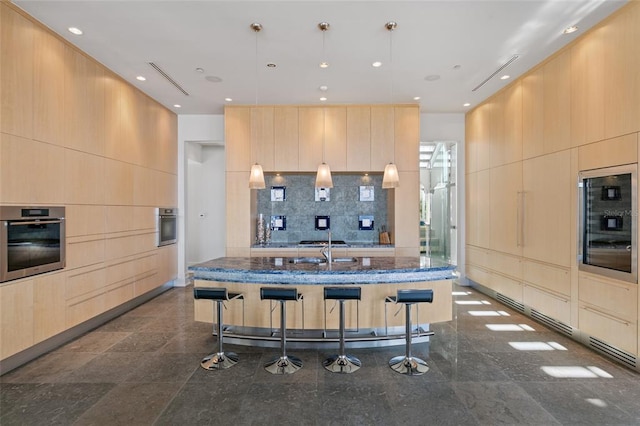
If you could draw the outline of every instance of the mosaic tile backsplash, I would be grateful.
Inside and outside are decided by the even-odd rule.
[[[266,189],[258,191],[257,214],[263,214],[267,223],[274,216],[284,216],[286,220],[286,230],[272,230],[271,235],[271,243],[297,243],[303,240],[327,240],[327,231],[315,230],[315,216],[329,216],[332,240],[342,240],[352,244],[377,244],[379,227],[387,225],[387,190],[382,189],[382,175],[344,174],[334,173],[332,177],[334,187],[329,190],[328,201],[316,201],[315,174],[265,174]],[[372,230],[359,230],[359,216],[373,216],[374,223]],[[360,201],[360,186],[373,186],[373,201]],[[271,201],[271,187],[284,187],[284,201]],[[278,192],[277,199],[282,195]]]

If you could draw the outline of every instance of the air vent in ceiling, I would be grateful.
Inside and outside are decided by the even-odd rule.
[[[149,65],[153,68],[163,77],[170,83],[186,96],[189,96],[189,93],[183,88],[172,78],[161,68],[156,64],[153,62],[148,62]]]
[[[511,64],[517,60],[520,56],[521,55],[513,55],[509,60],[502,65],[482,82],[474,88],[471,90],[474,92],[480,88],[484,85],[490,80],[502,71]]]

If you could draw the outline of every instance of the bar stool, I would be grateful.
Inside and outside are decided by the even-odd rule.
[[[243,301],[243,318],[244,316],[244,298],[242,293],[228,293],[226,288],[216,288],[194,287],[194,298],[198,299],[215,300],[217,305],[217,326],[218,352],[209,355],[202,359],[201,363],[201,367],[208,370],[224,369],[229,368],[236,364],[239,358],[237,354],[233,352],[223,352],[223,316],[222,311],[224,307],[223,303],[227,301],[239,299]]]
[[[345,354],[345,309],[344,302],[347,300],[354,300],[359,301],[361,298],[361,287],[324,287],[324,300],[337,300],[339,304],[339,313],[340,317],[339,324],[339,332],[340,344],[339,353],[328,358],[323,361],[324,368],[335,373],[351,373],[357,370],[361,367],[361,362],[358,358]]]
[[[304,365],[298,357],[287,355],[286,350],[286,301],[297,301],[301,300],[303,296],[297,292],[297,288],[285,288],[261,287],[260,292],[261,300],[274,300],[280,302],[281,314],[280,321],[281,343],[281,354],[265,364],[265,370],[273,374],[292,374],[299,370]]]
[[[405,289],[403,290],[398,290],[396,296],[388,296],[387,301],[398,304],[400,303],[405,304],[406,317],[405,324],[406,329],[405,333],[406,345],[405,355],[392,358],[389,362],[389,366],[395,371],[401,374],[410,375],[421,375],[427,372],[429,368],[424,360],[412,356],[411,350],[412,336],[411,305],[418,303],[431,303],[433,300],[433,290],[411,289]]]

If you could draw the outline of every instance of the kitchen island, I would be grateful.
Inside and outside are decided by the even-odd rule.
[[[252,257],[240,258],[229,257],[211,260],[189,267],[196,287],[225,287],[231,292],[243,293],[245,299],[228,302],[224,313],[225,341],[241,344],[277,346],[279,339],[273,332],[279,325],[279,312],[271,302],[260,300],[260,287],[295,286],[303,296],[303,301],[288,303],[287,318],[288,341],[294,347],[334,346],[337,341],[338,315],[333,301],[324,302],[323,286],[359,286],[362,290],[361,302],[346,302],[346,314],[347,340],[350,346],[369,347],[404,343],[404,315],[396,315],[400,306],[388,302],[387,297],[396,295],[398,289],[434,289],[434,303],[416,305],[418,310],[415,323],[421,328],[423,340],[427,338],[430,323],[452,320],[452,307],[451,280],[455,278],[455,266],[435,259],[411,257],[334,258],[330,264],[320,257],[306,258]],[[205,300],[195,300],[195,321],[209,322],[213,321],[213,303]]]

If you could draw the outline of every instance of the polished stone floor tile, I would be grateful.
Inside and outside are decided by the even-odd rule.
[[[524,391],[518,384],[510,382],[460,382],[452,384],[456,394],[462,402],[473,414],[480,424],[485,425],[556,425],[561,424],[535,400]]]
[[[293,375],[272,375],[264,370],[263,364],[280,353],[279,347],[271,348],[224,344],[224,350],[238,353],[241,361],[230,369],[211,371],[200,368],[201,358],[219,349],[211,324],[193,322],[193,288],[176,288],[67,344],[0,378],[0,425],[80,425],[308,425],[545,425],[640,425],[640,375],[631,370],[497,302],[477,305],[453,304],[454,320],[433,325],[431,341],[413,344],[412,354],[425,360],[430,368],[423,376],[405,376],[394,372],[387,364],[392,357],[405,353],[405,346],[346,350],[362,361],[362,368],[351,374],[336,374],[323,369],[322,360],[335,353],[336,349],[308,350],[288,349],[288,353],[303,359],[304,367]],[[454,296],[454,301],[482,301],[488,299],[469,288],[454,287],[465,294]]]
[[[152,424],[163,410],[174,397],[181,387],[181,384],[173,383],[125,383],[114,386],[106,395],[80,416],[75,425],[108,425],[112,426],[119,425],[137,425]]]

